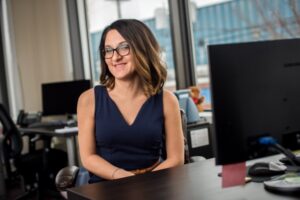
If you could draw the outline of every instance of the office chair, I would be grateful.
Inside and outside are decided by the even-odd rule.
[[[1,147],[2,147],[1,151],[3,152],[4,166],[7,178],[7,183],[13,183],[17,178],[19,174],[23,177],[26,190],[31,190],[37,182],[36,177],[41,173],[42,169],[41,167],[43,163],[43,153],[41,150],[22,155],[21,154],[23,147],[22,135],[19,131],[2,104],[0,104],[0,121],[3,127],[3,138],[1,141]],[[16,167],[16,171],[13,171],[11,161],[13,161],[13,165]]]
[[[196,105],[193,101],[190,95],[190,89],[183,89],[179,90],[173,91],[178,100],[180,108],[185,112],[187,124],[195,123],[201,121],[202,119],[200,118],[198,109]]]
[[[55,159],[62,159],[67,160],[67,155],[60,153],[58,155],[57,151],[41,149],[40,150],[30,149],[29,153],[21,154],[23,147],[23,143],[22,136],[29,136],[29,143],[31,142],[30,139],[34,137],[34,134],[21,134],[15,124],[6,110],[2,104],[0,104],[0,121],[2,125],[3,129],[3,137],[1,140],[1,151],[3,154],[3,161],[1,161],[1,165],[4,160],[4,166],[6,174],[7,184],[13,184],[21,176],[23,179],[23,183],[25,187],[25,193],[19,197],[24,197],[30,195],[34,192],[38,192],[38,195],[42,189],[41,185],[46,185],[49,181],[49,179],[45,180],[45,172],[48,176],[51,172],[55,173],[59,170],[50,168],[52,163],[56,162]],[[60,168],[67,165],[67,163],[64,165],[59,165]],[[34,145],[30,144],[28,145],[32,147]],[[12,166],[16,168],[14,171]],[[54,186],[54,180],[53,183]]]
[[[56,176],[55,182],[57,189],[61,191],[65,191],[68,187],[69,188],[76,186],[80,186],[88,183],[89,178],[89,174],[87,170],[86,170],[82,167],[73,166],[69,166],[64,168],[60,170]],[[185,113],[181,108],[180,112],[181,116],[181,121],[183,130],[184,138],[184,157],[185,161],[184,162],[185,164],[190,163],[195,161],[193,157],[191,158],[189,154],[189,150],[186,138],[187,138],[187,121]],[[163,146],[162,159],[166,158],[165,136],[166,135],[163,135]]]

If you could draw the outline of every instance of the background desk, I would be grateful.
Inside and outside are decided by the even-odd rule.
[[[88,199],[103,200],[153,200],[157,199],[168,200],[198,200],[202,199],[207,200],[216,200],[220,199],[225,200],[251,200],[270,199],[274,200],[291,199],[298,199],[300,198],[277,195],[266,191],[262,183],[254,183],[250,182],[243,186],[237,186],[223,189],[221,186],[221,178],[217,176],[217,173],[221,171],[221,167],[216,167],[213,159],[202,161],[174,168],[127,178],[88,185],[70,189],[68,191],[68,195],[69,199],[76,200]],[[270,158],[273,160],[279,158],[275,156]]]
[[[76,165],[78,166],[79,165],[77,153],[78,152],[77,147],[76,137],[78,133],[77,131],[70,132],[64,133],[58,133],[54,131],[54,128],[19,128],[20,132],[23,133],[32,133],[37,134],[43,136],[43,135],[47,136],[56,137],[62,137],[66,138],[67,151],[68,157],[68,162],[69,166]]]

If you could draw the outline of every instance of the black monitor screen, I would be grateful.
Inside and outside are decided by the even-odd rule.
[[[264,150],[257,143],[257,138],[263,136],[271,136],[275,138],[277,142],[289,149],[299,149],[300,125],[300,39],[287,39],[281,40],[219,45],[213,45],[209,46],[209,55],[211,83],[213,106],[214,134],[215,146],[216,164],[226,164],[238,162],[258,157],[266,156]]]
[[[76,114],[77,101],[80,94],[91,87],[91,84],[89,80],[77,80],[75,81],[59,82],[42,84],[42,97],[43,115],[59,115],[72,114]]]

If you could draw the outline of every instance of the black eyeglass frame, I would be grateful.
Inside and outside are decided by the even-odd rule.
[[[124,56],[129,55],[130,51],[130,49],[131,49],[129,44],[127,43],[121,43],[123,44],[119,44],[116,48],[110,48],[112,47],[106,48],[105,47],[102,51],[102,53],[105,59],[111,59],[114,55],[115,50],[117,52],[119,56]],[[128,52],[125,54],[120,54],[119,50],[122,48],[124,48],[124,47],[128,48]],[[112,51],[112,55],[109,57],[106,56],[106,49],[110,49]]]

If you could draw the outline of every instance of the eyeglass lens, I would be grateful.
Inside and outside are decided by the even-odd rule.
[[[123,44],[121,44],[116,48],[115,49],[110,47],[106,47],[104,50],[104,57],[107,58],[112,58],[115,50],[120,56],[125,56],[129,54],[130,50],[129,44],[125,43]]]

